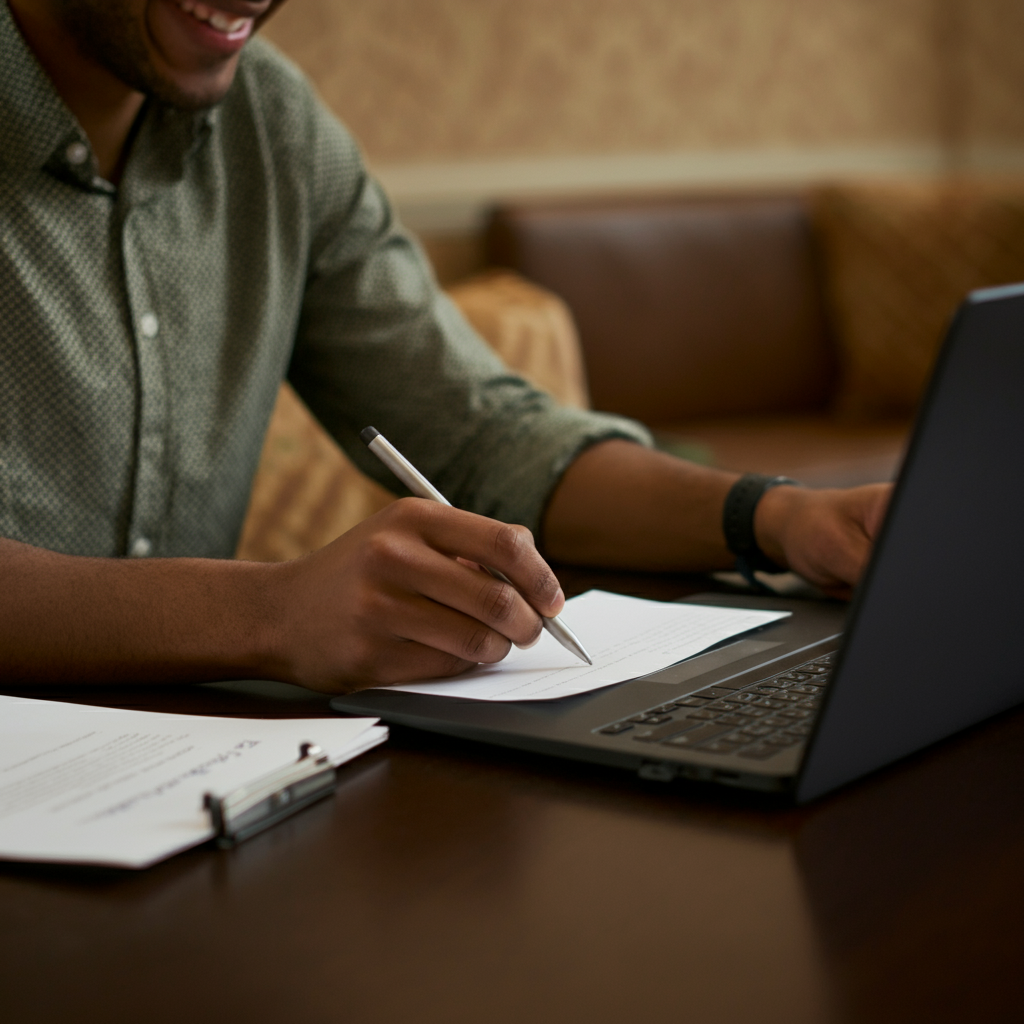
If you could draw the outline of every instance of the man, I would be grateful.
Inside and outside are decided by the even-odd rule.
[[[251,37],[275,3],[262,0],[10,0],[0,6],[0,219],[0,332],[0,646],[7,682],[277,678],[328,691],[455,673],[537,640],[541,616],[559,613],[564,595],[532,540],[539,535],[546,555],[564,562],[655,570],[712,570],[734,564],[722,530],[723,505],[737,478],[653,452],[641,427],[618,418],[562,409],[509,373],[487,352],[443,296],[363,166],[354,145],[287,61]],[[360,428],[374,423],[464,511],[402,500],[308,558],[274,566],[231,561],[273,398],[285,373],[318,417],[365,470],[387,480],[356,439]],[[746,503],[745,516],[762,554],[832,592],[846,593],[861,573],[888,496],[887,487],[815,492],[783,484]],[[472,563],[493,565],[513,581],[514,589],[478,571]]]

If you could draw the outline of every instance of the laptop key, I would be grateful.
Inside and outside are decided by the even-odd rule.
[[[695,719],[714,720],[718,718],[719,713],[709,708],[705,708],[703,709],[697,709],[689,712],[685,717],[689,719]]]
[[[799,723],[786,728],[785,733],[800,738],[809,736],[812,730],[812,723]]]
[[[706,706],[709,702],[710,698],[694,696],[689,696],[673,702],[679,707],[699,707]]]
[[[671,716],[667,715],[662,715],[647,713],[641,713],[628,720],[636,724],[653,725],[661,724],[671,720]]]
[[[660,742],[680,733],[691,731],[698,731],[702,728],[708,727],[715,728],[717,724],[687,718],[677,720],[665,725],[654,728],[643,729],[633,735],[632,739],[642,742]]]
[[[744,714],[729,713],[731,714],[722,715],[718,720],[722,723],[737,726],[747,726],[755,721],[751,716]]]
[[[633,724],[629,722],[618,722],[604,727],[598,731],[606,735],[617,735],[634,728]]]
[[[701,751],[723,754],[732,753],[738,749],[743,743],[731,741],[727,738],[712,740],[700,747]]]
[[[787,707],[786,703],[782,701],[769,698],[759,698],[753,703],[757,706],[775,710]]]
[[[721,712],[731,712],[743,710],[744,706],[742,703],[739,703],[727,701],[715,701],[710,707],[714,710]]]
[[[649,728],[645,728],[637,731],[633,734],[632,739],[636,741],[645,742],[657,742],[658,738],[656,734],[657,730]]]
[[[696,729],[666,739],[664,744],[680,747],[695,747],[707,741],[731,730],[731,726],[716,722],[707,724]]]
[[[778,693],[773,699],[791,703],[797,703],[804,699],[804,695],[794,693],[790,690],[786,690]]]

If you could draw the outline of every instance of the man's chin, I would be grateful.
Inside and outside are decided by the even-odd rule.
[[[231,67],[215,77],[205,76],[185,76],[163,75],[158,73],[150,75],[143,91],[160,102],[178,109],[188,111],[198,111],[215,106],[221,102],[231,87],[235,74],[237,62],[232,62]]]

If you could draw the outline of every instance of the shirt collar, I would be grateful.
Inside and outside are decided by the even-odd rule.
[[[4,116],[0,121],[0,161],[9,170],[26,172],[38,169],[48,162],[62,144],[65,150],[75,142],[89,144],[76,120],[61,100],[50,81],[22,37],[5,2],[0,2],[0,52],[4,55],[0,63],[0,103],[4,110]]]
[[[5,0],[0,1],[0,108],[5,114],[0,120],[0,165],[9,172],[25,174],[46,167],[51,173],[85,187],[109,191],[110,185],[97,177],[95,158],[88,139],[23,38]],[[149,100],[147,104],[129,163],[139,160],[162,181],[180,179],[185,159],[205,141],[216,123],[216,108],[193,113],[175,110]],[[148,152],[154,142],[156,152]]]

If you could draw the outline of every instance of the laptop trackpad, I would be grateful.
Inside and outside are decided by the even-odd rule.
[[[644,682],[658,682],[677,685],[695,677],[749,657],[754,656],[783,645],[784,641],[773,641],[748,639],[742,640],[716,651],[695,657],[643,678]]]

